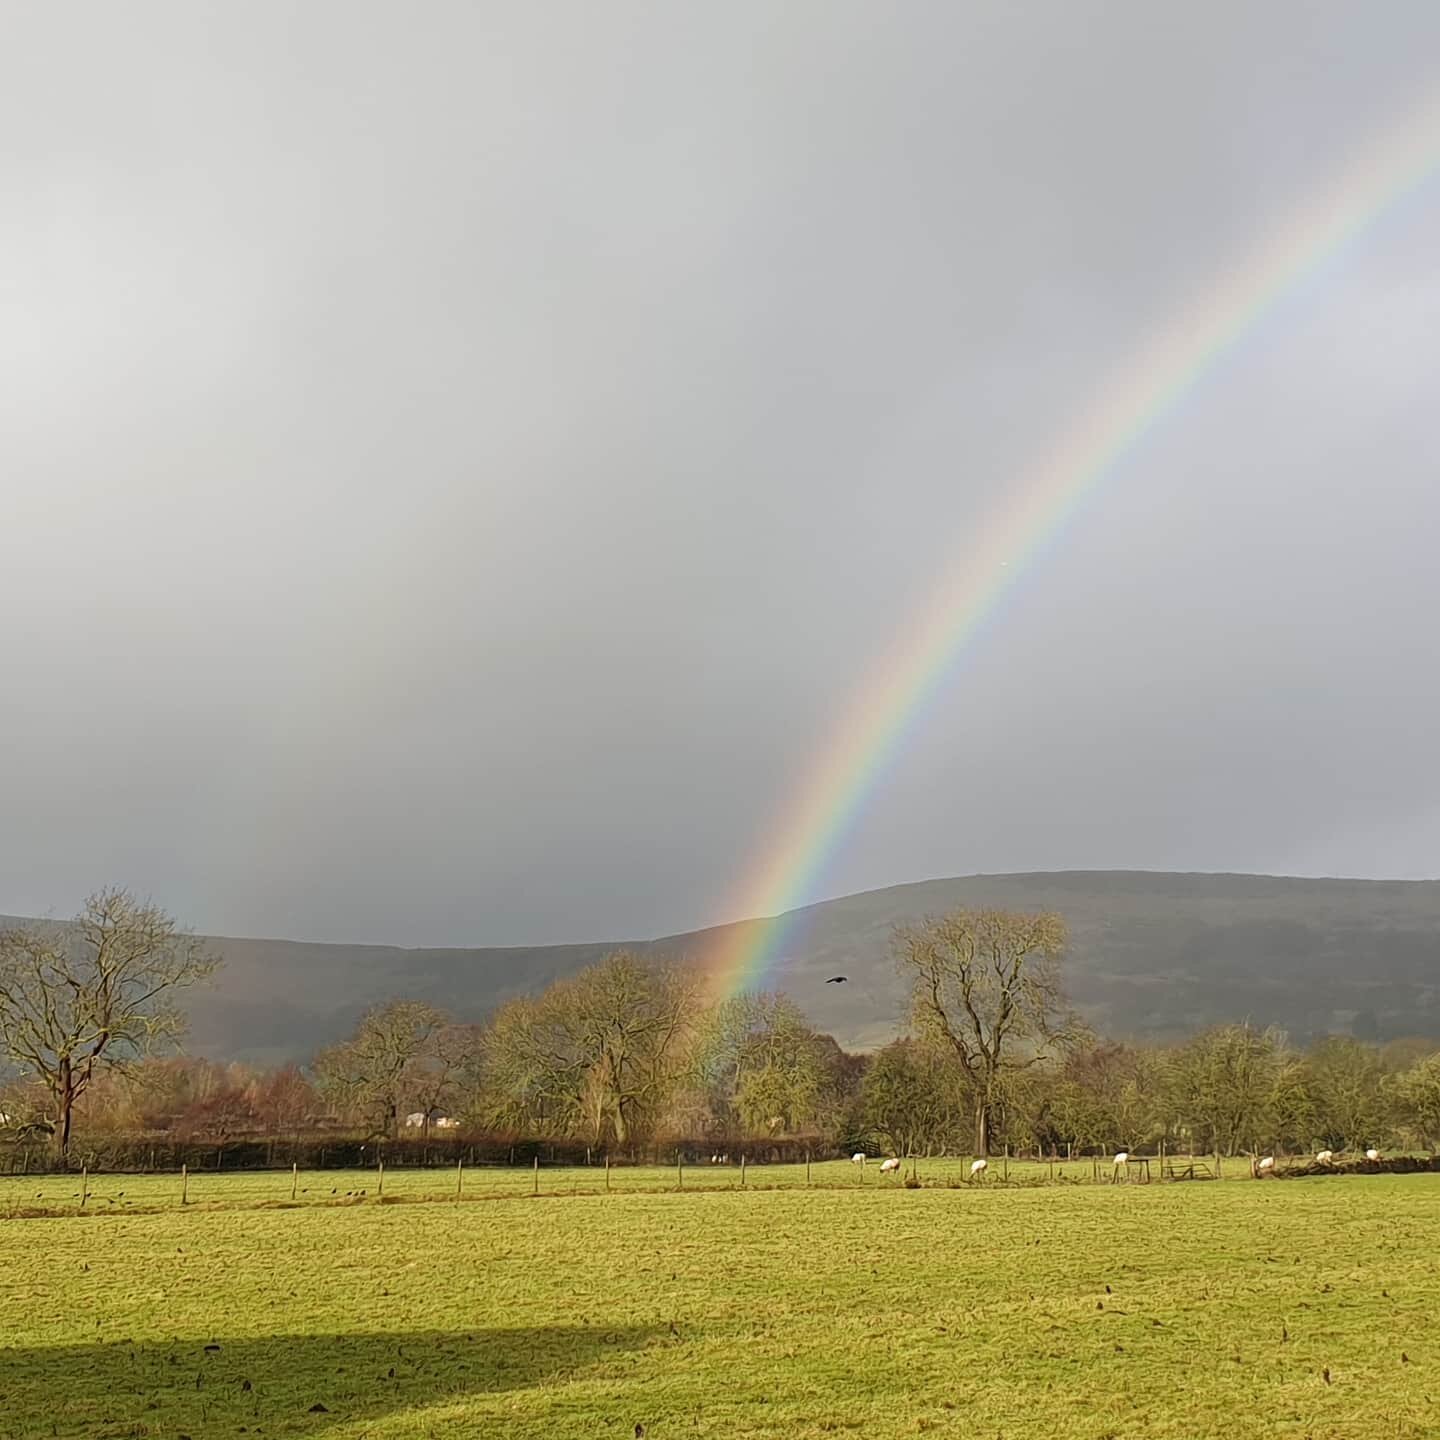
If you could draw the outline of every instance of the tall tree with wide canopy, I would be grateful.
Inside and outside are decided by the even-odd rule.
[[[178,1042],[186,1022],[175,993],[212,975],[218,962],[199,939],[185,932],[162,909],[115,887],[92,894],[73,923],[11,930],[0,935],[0,1046],[43,1085],[55,1109],[56,1141],[63,1157],[69,1153],[75,1106],[98,1075]]]
[[[322,1090],[345,1108],[364,1116],[373,1134],[397,1137],[407,1106],[414,1105],[426,1116],[427,1126],[431,1110],[447,1102],[453,1094],[474,1041],[470,1027],[457,1025],[446,1013],[425,1002],[394,1000],[373,1008],[363,1016],[351,1038],[321,1052],[315,1059],[315,1071]]]
[[[993,1118],[1007,1070],[1028,1067],[1079,1034],[1061,985],[1061,963],[1068,937],[1064,920],[1055,913],[1026,914],[994,909],[959,909],[943,916],[895,929],[893,943],[898,966],[910,982],[913,1015],[919,1030],[939,1039],[952,1050],[968,1076],[973,1097],[975,1153],[988,1154]]]
[[[553,986],[537,998],[514,1001],[498,1013],[485,1039],[484,1087],[489,1097],[489,1114],[497,1121],[542,1127],[548,1133],[582,1134],[593,1143],[626,1146],[646,1136],[659,1121],[673,1092],[694,1063],[696,1035],[703,1008],[698,977],[685,970],[620,952]]]
[[[799,1130],[816,1123],[831,1079],[823,1042],[790,997],[771,993],[745,993],[720,1002],[707,1016],[700,1048],[700,1065],[715,1120],[726,1133],[770,1133]]]

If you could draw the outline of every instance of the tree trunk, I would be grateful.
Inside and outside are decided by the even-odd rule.
[[[987,1158],[990,1135],[990,1106],[983,1094],[976,1102],[975,1130],[976,1136],[976,1158]]]
[[[72,1130],[72,1120],[75,1097],[74,1076],[69,1058],[61,1060],[57,1100],[59,1112],[59,1149],[63,1167],[68,1168],[68,1151]]]

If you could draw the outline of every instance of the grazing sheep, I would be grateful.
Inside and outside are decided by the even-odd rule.
[[[407,1128],[423,1128],[426,1122],[426,1116],[424,1112],[416,1112],[406,1116],[404,1120],[404,1126]]]
[[[1380,1152],[1374,1148],[1370,1148],[1365,1151],[1365,1158],[1371,1162],[1378,1162],[1381,1158]]]
[[[437,1117],[437,1119],[433,1122],[436,1129],[453,1129],[459,1127],[460,1121],[454,1117]]]
[[[886,1174],[898,1171],[902,1163],[900,1158],[892,1157],[884,1160],[880,1167],[881,1173]]]
[[[867,1158],[865,1152],[857,1152],[852,1155],[851,1160],[853,1164],[863,1167]]]
[[[974,1160],[970,1168],[970,1176],[972,1181],[978,1178],[983,1178],[984,1173],[988,1167],[988,1160],[984,1158]]]
[[[1122,1150],[1114,1156],[1114,1167],[1119,1168],[1128,1165],[1130,1158],[1128,1151]]]
[[[1261,1178],[1274,1173],[1275,1161],[1273,1156],[1268,1155],[1258,1160],[1256,1167],[1256,1173],[1257,1177]]]
[[[1315,1158],[1318,1163],[1324,1165],[1331,1165],[1334,1161],[1334,1152],[1329,1149],[1325,1149],[1317,1153]]]

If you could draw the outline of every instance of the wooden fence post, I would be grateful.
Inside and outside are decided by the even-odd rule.
[[[811,1183],[811,1154],[807,1148],[806,1155],[806,1182],[807,1188]]]
[[[82,1164],[81,1192],[80,1193],[80,1208],[83,1209],[86,1203],[88,1190],[88,1164]]]
[[[1002,1181],[1008,1181],[1008,1170],[1009,1148],[1008,1143],[1004,1147],[1002,1162]]]
[[[677,1190],[683,1190],[683,1159],[677,1150]]]
[[[604,1160],[605,1172],[605,1181],[606,1191],[609,1192],[611,1188],[611,1163],[609,1153],[607,1149]]]
[[[188,1165],[182,1162],[182,1191],[181,1202],[182,1206],[188,1203]]]
[[[742,1150],[741,1159],[741,1171],[740,1182],[741,1188],[744,1188],[746,1183],[746,1156]]]
[[[292,1162],[292,1176],[291,1201],[295,1200],[297,1195],[298,1177],[298,1162]]]
[[[539,1163],[538,1150],[533,1159],[533,1179],[532,1194],[538,1195],[538,1167]]]
[[[384,1163],[382,1157],[378,1162],[377,1197],[383,1196]]]
[[[457,1161],[457,1175],[456,1200],[459,1201],[462,1195],[463,1181],[463,1158]]]

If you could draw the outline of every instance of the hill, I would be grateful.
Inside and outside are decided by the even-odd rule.
[[[791,993],[817,1025],[853,1048],[881,1044],[903,1025],[904,992],[888,952],[893,925],[964,904],[1057,910],[1073,933],[1068,972],[1071,996],[1097,1030],[1117,1037],[1171,1038],[1215,1022],[1242,1018],[1285,1026],[1297,1040],[1337,1030],[1376,1040],[1405,1035],[1440,1036],[1440,883],[1137,872],[1064,872],[953,878],[896,886],[828,901],[796,913],[769,986]],[[300,1059],[347,1032],[366,1007],[395,995],[425,999],[467,1018],[479,1018],[502,1000],[538,990],[620,946],[681,957],[703,956],[727,931],[725,927],[653,940],[518,948],[424,949],[213,937],[226,963],[215,986],[191,995],[191,1051],[219,1058]],[[848,974],[849,984],[826,986],[826,976]]]

